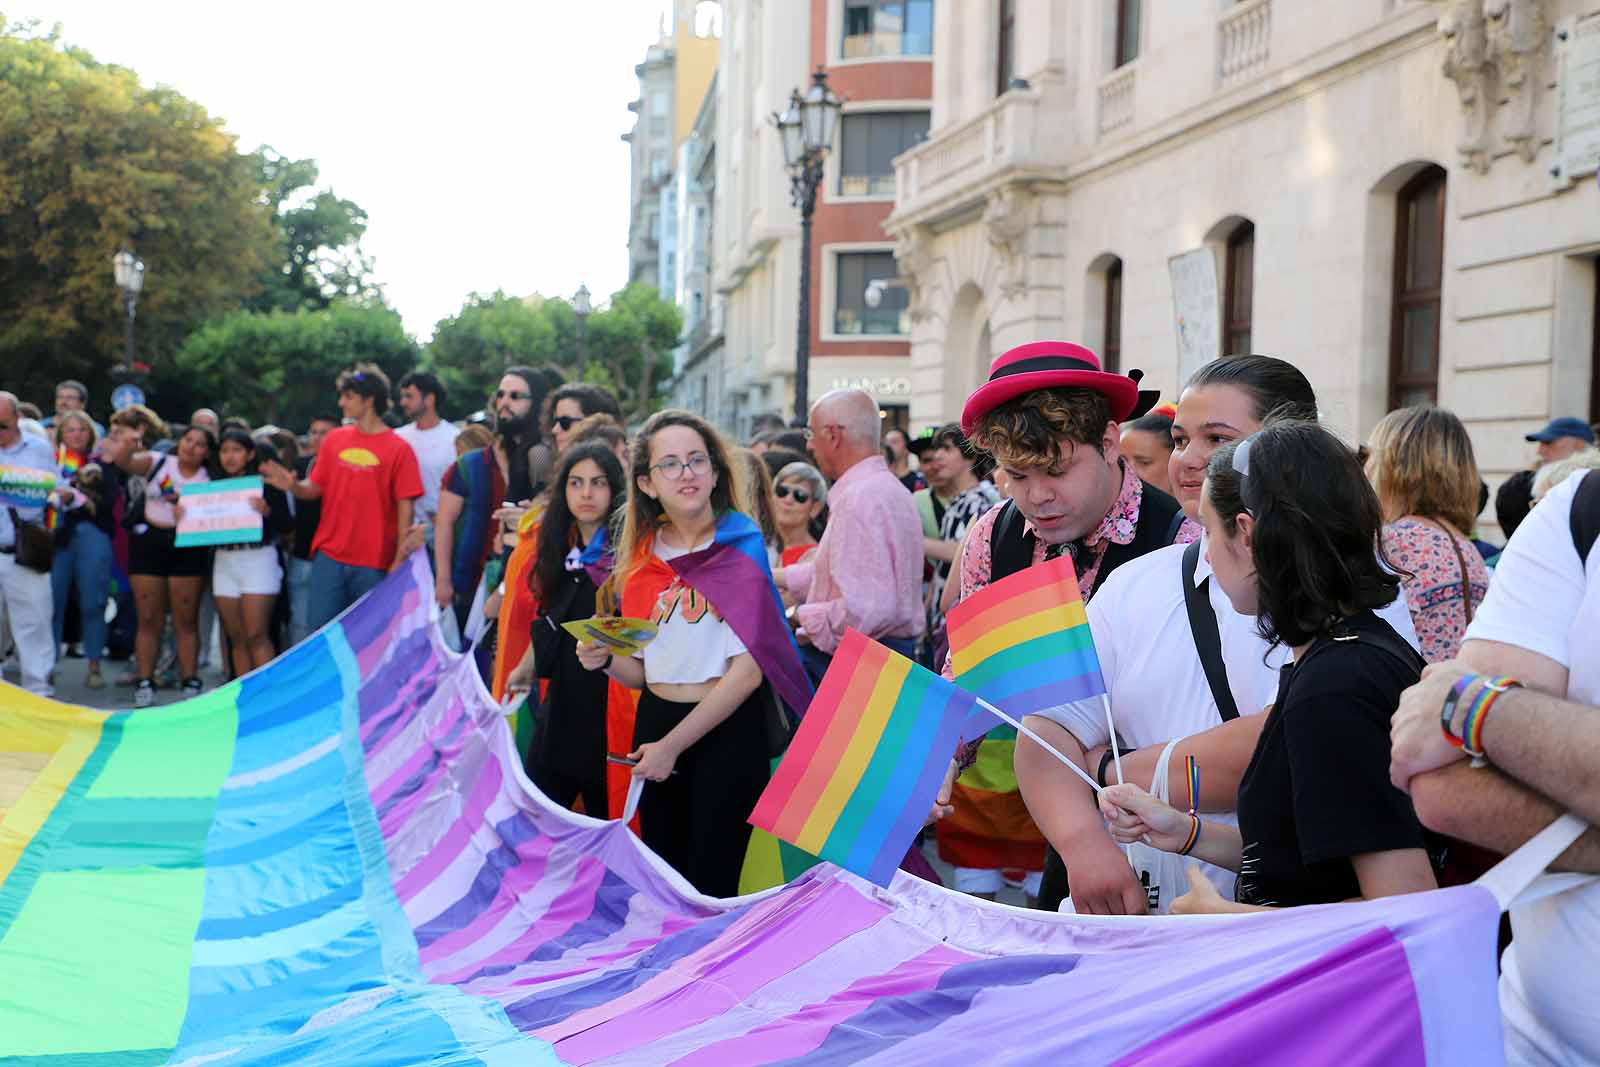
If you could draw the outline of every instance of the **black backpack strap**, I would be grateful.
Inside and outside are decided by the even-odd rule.
[[[1174,544],[1186,517],[1185,513],[1180,509],[1171,519],[1168,526],[1163,535],[1163,542],[1168,545]]]
[[[1600,535],[1600,477],[1596,477],[1594,472],[1585,472],[1573,499],[1569,522],[1574,546],[1580,558],[1586,565],[1589,554]]]
[[[1197,540],[1186,547],[1183,554],[1182,575],[1184,600],[1195,646],[1221,719],[1225,722],[1238,718],[1239,712],[1229,685],[1221,650],[1220,635],[1216,617],[1209,601],[1210,577],[1196,585],[1195,580],[1201,545]]]
[[[1031,565],[1036,541],[1035,537],[1025,530],[1025,520],[1013,502],[1007,500],[996,517],[991,530],[991,554],[990,583],[996,582]]]

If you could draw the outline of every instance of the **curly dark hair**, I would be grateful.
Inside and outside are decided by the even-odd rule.
[[[1098,391],[1081,387],[1057,387],[1030,391],[996,406],[979,419],[971,441],[1001,465],[1017,469],[1051,467],[1062,461],[1061,439],[1089,446],[1104,456],[1104,432],[1112,419],[1109,399]]]
[[[1381,546],[1382,510],[1353,449],[1325,428],[1302,420],[1273,421],[1252,437],[1220,448],[1210,460],[1204,492],[1229,535],[1237,531],[1239,516],[1249,514],[1255,523],[1251,549],[1258,591],[1258,632],[1272,645],[1300,646],[1330,633],[1343,619],[1393,603],[1402,585]],[[1244,476],[1234,466],[1239,449],[1247,449]]]
[[[626,478],[621,464],[610,447],[600,441],[571,447],[562,455],[553,478],[549,504],[541,521],[534,566],[529,569],[529,585],[536,598],[543,598],[542,590],[555,589],[564,577],[566,557],[573,547],[580,547],[578,528],[566,500],[566,483],[575,467],[585,461],[594,461],[604,474],[611,489],[611,500],[603,522],[608,526],[626,501]]]

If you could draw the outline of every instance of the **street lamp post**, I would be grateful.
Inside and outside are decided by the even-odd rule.
[[[801,213],[800,291],[795,373],[795,421],[802,426],[808,418],[812,217],[818,188],[823,177],[825,160],[831,148],[842,102],[828,86],[825,71],[819,66],[813,75],[813,84],[803,95],[797,90],[792,92],[788,109],[782,114],[773,114],[772,120],[780,134],[785,160],[791,179],[792,201]]]
[[[135,322],[137,301],[142,289],[145,272],[145,263],[130,251],[121,250],[113,258],[114,279],[123,297],[126,315],[124,353],[122,375],[130,379],[134,376],[135,350]]]
[[[586,342],[587,320],[592,310],[591,295],[585,284],[580,284],[580,288],[575,294],[572,301],[573,310],[576,320],[577,358],[577,368],[578,380],[583,381],[586,365]]]

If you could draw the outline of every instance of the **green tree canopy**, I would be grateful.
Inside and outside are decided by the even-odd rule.
[[[241,311],[208,322],[188,338],[168,368],[161,368],[154,383],[159,409],[180,418],[202,403],[257,424],[273,423],[301,430],[315,413],[336,411],[336,379],[340,372],[363,360],[377,363],[394,382],[417,365],[420,350],[404,329],[397,313],[381,305],[341,301],[321,310],[257,312]]]
[[[30,25],[0,25],[0,366],[6,387],[49,404],[54,381],[67,376],[88,381],[102,411],[110,384],[110,370],[120,362],[125,317],[110,265],[115,252],[129,247],[144,259],[149,270],[138,306],[139,360],[160,367],[200,321],[240,306],[260,288],[260,278],[278,258],[268,206],[263,203],[254,163],[206,110],[167,87],[145,88],[132,71],[95,61],[87,52],[62,44],[56,31],[39,36]]]
[[[424,356],[425,365],[439,375],[450,391],[447,414],[456,419],[482,406],[508,365],[553,366],[569,381],[577,378],[578,354],[576,318],[568,301],[535,296],[523,300],[499,291],[489,295],[473,294],[459,313],[438,323]],[[659,404],[661,386],[672,374],[671,352],[683,327],[680,311],[660,298],[653,286],[639,283],[613,294],[608,304],[592,313],[587,323],[585,379],[615,391],[627,415],[646,415]]]
[[[263,275],[263,288],[251,306],[256,310],[322,309],[338,298],[373,300],[382,298],[372,278],[372,263],[358,244],[367,227],[367,214],[356,204],[325,189],[311,193],[320,175],[314,159],[291,160],[265,145],[252,157],[264,197],[272,208],[272,220],[280,238],[279,260]]]

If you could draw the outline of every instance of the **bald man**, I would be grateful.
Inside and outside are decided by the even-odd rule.
[[[0,608],[8,618],[20,663],[22,688],[42,696],[51,696],[50,674],[54,668],[57,650],[52,630],[53,597],[48,563],[43,571],[22,566],[17,557],[18,531],[14,520],[33,526],[41,536],[45,509],[42,500],[36,505],[24,504],[13,507],[0,507]],[[0,392],[0,465],[9,472],[0,476],[0,490],[10,490],[31,500],[40,480],[60,481],[53,448],[47,441],[22,433],[18,397],[8,392]],[[13,479],[18,483],[13,487],[4,483]]]
[[[913,659],[924,622],[921,600],[923,549],[921,521],[911,494],[889,469],[881,451],[881,417],[875,400],[863,390],[829,391],[810,410],[806,434],[820,470],[830,480],[828,525],[813,557],[777,572],[778,584],[804,599],[793,615],[802,656],[814,680],[820,680],[846,630],[852,627]]]

